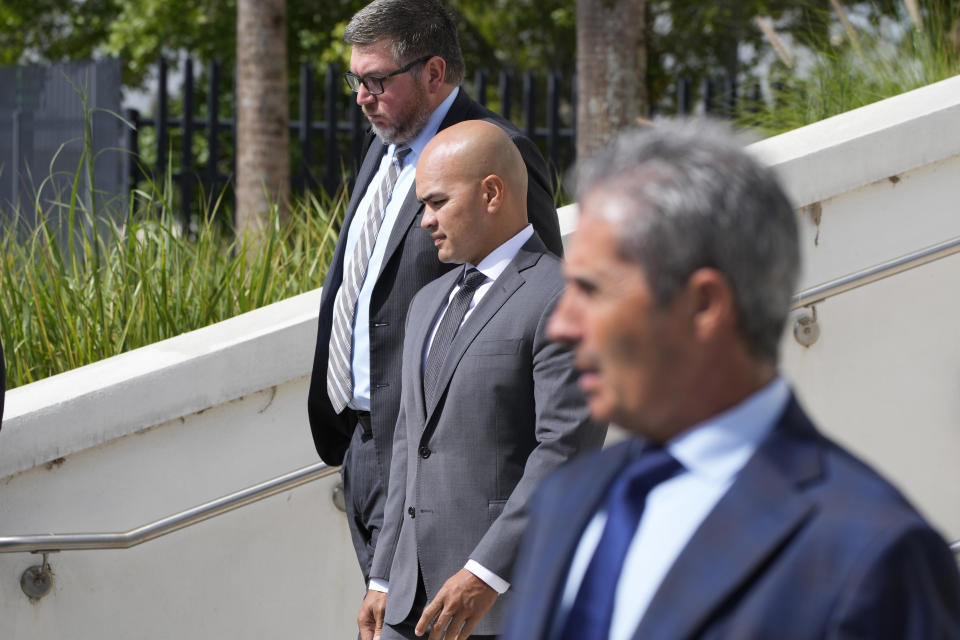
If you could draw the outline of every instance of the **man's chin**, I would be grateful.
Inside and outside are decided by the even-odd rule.
[[[395,128],[385,129],[371,122],[371,128],[377,137],[386,145],[398,143],[397,136],[397,131]]]

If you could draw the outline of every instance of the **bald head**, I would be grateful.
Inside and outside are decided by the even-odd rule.
[[[441,131],[427,144],[418,161],[416,175],[416,194],[425,206],[421,226],[431,232],[440,261],[477,264],[488,254],[517,233],[527,224],[526,202],[527,184],[526,168],[519,150],[500,127],[485,121],[474,120],[461,122]]]

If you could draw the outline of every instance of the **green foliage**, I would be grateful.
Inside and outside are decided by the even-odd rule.
[[[456,0],[450,3],[459,17],[459,32],[468,70],[486,68],[495,71],[508,67],[524,70],[573,70],[575,66],[576,31],[575,27],[576,5],[575,0]]]
[[[42,184],[33,204],[44,220],[65,220],[65,230],[45,221],[27,234],[11,231],[0,237],[0,325],[8,369],[7,387],[18,386],[204,326],[320,286],[335,245],[339,224],[346,206],[345,189],[332,199],[308,196],[293,206],[288,219],[281,225],[274,209],[266,234],[256,242],[237,238],[214,219],[224,217],[222,193],[206,210],[191,233],[184,235],[174,211],[171,180],[131,193],[126,211],[113,211],[111,216],[97,217],[77,192],[86,168],[79,167],[70,193],[50,193],[54,180]]]
[[[903,12],[893,21],[874,5],[852,35],[836,28],[832,38],[812,33],[803,34],[800,39],[813,56],[808,70],[797,72],[780,67],[773,70],[772,100],[757,103],[743,102],[738,110],[737,119],[741,125],[756,128],[768,136],[796,128],[914,89],[960,74],[960,44],[957,39],[960,14],[958,3],[930,3],[923,8],[923,29],[917,29]]]

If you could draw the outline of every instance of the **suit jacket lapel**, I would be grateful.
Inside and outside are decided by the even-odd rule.
[[[550,532],[550,539],[543,541],[553,552],[541,555],[544,561],[531,573],[537,576],[537,584],[556,586],[552,593],[543,593],[537,598],[538,609],[528,613],[535,620],[540,620],[544,627],[534,637],[546,637],[554,623],[554,618],[567,581],[570,565],[584,531],[597,512],[602,508],[608,488],[620,472],[644,445],[638,438],[608,448],[599,459],[603,462],[592,467],[589,477],[579,476],[562,487],[564,504],[569,505],[567,509],[547,511],[556,517],[554,521],[544,523],[543,529]]]
[[[808,443],[793,441],[798,429],[804,431],[804,421],[812,434],[814,430],[792,399],[779,424],[740,473],[728,492],[706,518],[668,572],[653,598],[633,637],[637,640],[644,638],[689,638],[700,632],[721,605],[804,524],[815,508],[797,489],[797,485],[819,476],[823,472],[819,449]],[[682,603],[684,615],[677,615],[677,603]]]
[[[437,379],[438,388],[442,389],[448,385],[465,351],[476,338],[482,329],[507,301],[525,282],[522,271],[534,265],[545,251],[539,238],[534,235],[520,250],[473,311],[465,323],[456,334],[448,352]],[[426,407],[427,423],[431,420],[443,394],[438,392],[434,397],[434,405]]]
[[[356,213],[360,203],[379,167],[380,162],[386,147],[378,136],[371,144],[358,173],[342,228],[342,230],[348,229]]]
[[[423,388],[423,354],[437,315],[446,305],[451,291],[462,272],[462,268],[458,268],[441,277],[444,286],[439,286],[434,296],[424,308],[424,313],[420,314],[416,325],[410,327],[412,334],[416,336],[415,346],[416,350],[413,354],[415,362],[413,380],[418,412],[418,423],[422,429],[426,422],[425,398]]]
[[[412,184],[399,211],[397,219],[392,229],[381,265],[381,272],[389,262],[391,258],[403,241],[410,228],[414,224],[423,208],[423,204],[417,199],[415,189]]]

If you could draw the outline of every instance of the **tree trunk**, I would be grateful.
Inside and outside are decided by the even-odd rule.
[[[619,131],[643,122],[649,113],[646,83],[647,57],[646,53],[645,8],[646,0],[577,0],[577,65],[578,87],[577,130],[577,158],[585,159],[602,147]]]
[[[272,203],[278,204],[281,217],[286,215],[290,188],[288,91],[286,55],[285,0],[237,0],[237,76],[236,91],[237,127],[236,206],[235,219],[237,235],[241,236],[247,232],[257,236],[265,229]]]

